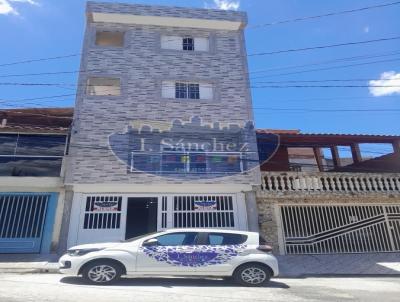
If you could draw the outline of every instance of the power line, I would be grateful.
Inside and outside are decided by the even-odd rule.
[[[15,77],[32,76],[50,75],[68,74],[71,74],[83,72],[92,72],[90,71],[83,71],[78,70],[74,71],[67,71],[49,72],[36,73],[20,74],[16,74],[0,75],[0,78],[9,77]]]
[[[259,25],[249,26],[248,29],[256,29],[258,28],[271,26],[281,24],[296,22],[314,19],[317,19],[325,17],[329,17],[339,15],[352,13],[373,9],[385,7],[392,6],[400,4],[400,1],[392,2],[393,3],[382,4],[354,9],[328,13],[319,15],[302,17],[291,19],[262,24]]]
[[[72,54],[60,56],[43,58],[37,59],[33,59],[21,61],[18,61],[10,63],[0,64],[0,67],[11,66],[15,65],[31,63],[35,62],[39,62],[51,60],[55,60],[67,58],[79,56],[82,54],[80,53],[76,53],[78,54]]]
[[[330,48],[340,47],[343,46],[356,45],[372,43],[396,40],[400,39],[400,36],[394,36],[396,37],[385,38],[381,38],[377,39],[360,41],[352,42],[348,42],[335,44],[316,46],[301,48],[288,49],[284,50],[280,50],[268,52],[256,53],[252,54],[248,54],[249,57],[256,56],[272,55],[277,54],[293,52],[305,51],[312,50]]]
[[[266,85],[262,86],[254,86],[250,87],[255,89],[259,88],[263,89],[264,88],[400,88],[400,85]]]
[[[267,52],[248,54],[249,57],[256,56],[260,56],[277,54],[284,53],[303,51],[328,48],[345,46],[362,44],[380,42],[400,39],[400,36],[395,36],[397,37],[383,38],[363,41],[349,42],[329,45],[317,46],[302,48],[290,49]],[[0,67],[36,62],[66,58],[82,55],[79,53],[77,54],[73,54],[62,56],[44,58],[40,59],[36,59],[20,61],[15,62],[11,63],[1,64]],[[83,71],[67,71],[65,72],[57,72],[60,73],[77,73]],[[0,75],[0,77],[13,76],[21,76],[19,75]],[[40,73],[43,74],[57,74],[55,73]],[[32,75],[39,75],[37,74],[29,74]]]
[[[297,99],[273,99],[268,102],[280,102],[278,103],[287,102],[295,102],[300,103],[298,102],[319,101],[346,101],[356,99],[354,100],[375,99],[377,98],[372,96],[370,97],[348,97],[326,98],[319,98]],[[37,102],[24,102],[23,107],[18,107],[18,109],[27,108],[32,108],[32,106],[40,106],[39,108],[60,108],[60,106],[43,106],[44,102],[54,102],[50,99],[39,103]],[[13,106],[11,107],[5,107],[1,110],[9,110],[15,108],[15,101],[11,101],[7,102],[3,102],[3,106]],[[220,107],[223,105],[215,104],[208,104],[204,107]],[[71,100],[57,100],[60,102],[67,102],[72,104],[75,101]],[[252,108],[255,113],[258,109],[263,109],[266,107],[258,107],[256,106]],[[387,96],[382,100],[387,99],[391,99],[396,96]],[[30,105],[29,107],[24,105]]]
[[[386,7],[400,4],[400,0],[395,2],[389,3],[376,5],[354,9],[328,13],[326,14],[311,16],[302,17],[291,19],[256,25],[248,27],[248,29],[254,29],[269,26],[286,23],[295,22],[332,16],[351,13],[373,9]],[[298,51],[302,51],[314,49],[319,49],[329,47],[337,47],[347,45],[360,44],[391,40],[398,38],[397,36],[393,38],[387,38],[367,41],[344,43],[340,44],[299,49],[295,49],[278,51],[270,52],[255,54],[251,54],[248,56],[262,55],[273,54],[287,52]],[[49,57],[37,59],[23,60],[10,63],[0,64],[0,67],[11,66],[15,65],[54,60],[62,59],[79,56],[82,54],[80,53],[75,53],[61,56]]]
[[[294,80],[272,81],[263,81],[253,82],[256,83],[278,84],[285,83],[314,83],[337,82],[364,82],[378,80],[376,79],[333,79],[331,80],[327,79],[325,80]],[[68,83],[34,83],[12,82],[0,82],[0,86],[54,86],[58,87],[62,86],[81,87],[95,87],[100,86],[98,85],[72,84]],[[344,86],[327,86],[330,87],[399,87],[396,85],[366,85],[368,86],[362,85],[348,85]],[[175,88],[175,85],[163,85],[164,88]],[[249,88],[259,88],[268,87],[270,86],[249,86]],[[100,85],[102,87],[116,87],[113,85]],[[400,80],[390,80],[392,81],[399,82],[400,84]]]
[[[334,63],[344,61],[361,60],[371,58],[391,56],[395,55],[400,54],[400,51],[396,51],[377,53],[366,55],[353,56],[349,57],[344,57],[330,60],[314,62],[313,63],[298,65],[287,66],[274,68],[270,68],[251,72],[251,71],[244,74],[250,74],[261,73],[278,70],[290,69],[294,68],[312,66],[326,64]],[[65,71],[47,72],[35,73],[15,74],[11,74],[1,75],[0,73],[0,78],[15,77],[21,77],[49,75],[71,74],[82,73],[99,72],[103,72],[103,70],[94,69],[90,70],[83,70]],[[377,61],[370,63],[387,62],[385,61]],[[360,64],[370,64],[368,62]]]
[[[266,107],[262,108],[257,108],[260,109],[274,111],[294,111],[315,112],[399,112],[400,110],[400,109],[395,108],[389,109],[319,109],[299,108],[269,108]]]
[[[342,113],[351,112],[400,112],[400,109],[394,108],[389,108],[391,109],[386,108],[374,109],[320,109],[298,108],[281,108],[261,107],[257,107],[253,109],[261,110],[276,111],[280,111],[292,113],[302,113],[325,112],[338,112]],[[73,119],[70,117],[60,116],[56,115],[52,115],[37,113],[29,113],[29,115],[38,116],[48,117],[62,119]],[[26,112],[13,110],[13,113],[26,114]],[[171,121],[176,119],[180,119],[180,116],[175,118],[171,118]],[[130,121],[135,119],[129,118],[124,119],[125,120]],[[148,122],[154,122],[156,121],[150,120]],[[0,112],[5,111],[3,108]],[[164,122],[167,123],[169,122]]]
[[[373,58],[377,58],[391,56],[395,55],[400,54],[400,51],[392,51],[390,52],[380,53],[360,55],[357,56],[345,57],[333,59],[321,61],[311,62],[307,64],[295,65],[276,67],[249,72],[249,74],[262,73],[273,71],[291,69],[311,66],[328,64],[342,62],[352,61],[357,60],[361,60]]]
[[[267,78],[278,76],[292,75],[295,74],[305,73],[317,71],[329,70],[345,68],[358,66],[362,66],[380,63],[385,63],[389,62],[400,61],[400,58],[385,60],[360,63],[345,65],[328,67],[312,69],[296,71],[285,73],[276,74],[260,76],[250,78],[250,80],[254,79]]]
[[[374,80],[378,80],[376,79],[325,79],[321,80],[292,80],[272,81],[256,81],[252,83],[265,83],[269,84],[282,83],[315,83],[334,82],[366,82]],[[0,85],[3,85],[3,83],[0,83]],[[398,80],[399,82],[400,84],[400,80]]]

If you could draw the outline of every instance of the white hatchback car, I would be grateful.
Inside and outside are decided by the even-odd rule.
[[[267,246],[262,238],[255,232],[232,231],[213,229],[174,229],[133,238],[119,243],[109,243],[87,244],[70,248],[66,254],[59,259],[60,273],[78,276],[81,275],[89,282],[93,284],[110,284],[116,281],[123,275],[135,277],[152,276],[206,276],[231,277],[241,285],[252,286],[259,286],[268,282],[271,277],[278,275],[278,261],[271,253],[271,247]]]

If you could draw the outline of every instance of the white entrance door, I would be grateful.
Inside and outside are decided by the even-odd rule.
[[[81,205],[79,230],[77,236],[77,244],[106,242],[115,242],[124,239],[126,218],[126,197],[119,195],[81,195],[80,205]]]

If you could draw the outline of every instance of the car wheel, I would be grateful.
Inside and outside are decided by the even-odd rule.
[[[122,270],[120,266],[112,261],[97,261],[87,264],[82,271],[82,275],[85,280],[92,284],[103,285],[107,285],[112,284],[120,279],[121,273],[122,275]]]
[[[272,273],[270,269],[266,266],[259,264],[253,263],[245,264],[236,269],[233,275],[235,282],[241,285],[246,286],[261,286],[266,284],[271,279]]]

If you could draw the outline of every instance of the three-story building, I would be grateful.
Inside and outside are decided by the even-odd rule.
[[[87,23],[84,40],[78,89],[65,180],[67,192],[65,218],[62,237],[68,237],[68,246],[80,243],[127,239],[144,233],[175,227],[212,227],[257,230],[257,216],[254,186],[261,185],[249,83],[244,35],[247,18],[244,12],[108,3],[87,2]]]

